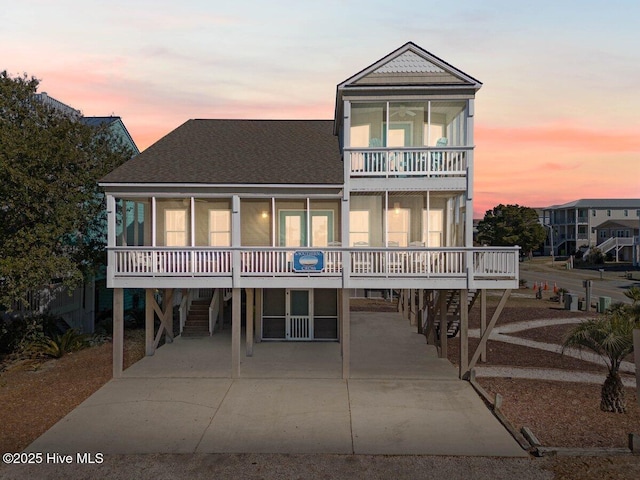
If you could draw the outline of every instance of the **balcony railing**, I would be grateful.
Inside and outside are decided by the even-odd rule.
[[[222,248],[194,247],[175,248],[165,247],[115,247],[110,249],[110,264],[113,268],[113,277],[232,277],[234,272],[241,277],[288,277],[307,276],[340,277],[346,274],[353,278],[373,278],[377,277],[398,278],[408,277],[425,278],[463,278],[468,275],[476,279],[517,279],[519,247],[445,248],[323,248],[237,247]],[[295,271],[294,258],[296,252],[311,252],[322,257],[323,267],[317,270]],[[349,272],[344,271],[345,259],[349,260]]]
[[[345,158],[349,161],[351,177],[391,177],[414,176],[466,176],[467,164],[467,152],[471,150],[467,148],[446,147],[431,148],[425,147],[416,149],[406,148],[391,149],[383,148],[371,148],[367,149],[345,148]]]

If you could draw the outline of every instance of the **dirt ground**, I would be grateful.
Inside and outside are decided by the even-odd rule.
[[[499,393],[504,397],[502,411],[516,427],[528,426],[545,447],[627,447],[629,432],[640,433],[640,409],[633,389],[626,389],[628,413],[624,415],[605,413],[599,410],[599,385],[506,378],[478,378],[479,382],[490,394]],[[72,353],[60,359],[37,363],[25,362],[13,365],[0,374],[0,452],[19,452],[104,384],[111,378],[112,358],[111,343]],[[304,463],[305,467],[278,470],[271,467],[256,471],[252,466],[278,461],[274,456],[214,456],[209,461],[218,465],[235,463],[245,465],[234,473],[253,478],[332,478],[333,467],[349,465],[344,474],[358,464],[362,467],[361,473],[369,472],[368,478],[386,478],[378,475],[389,470],[398,478],[416,478],[407,472],[424,472],[425,462],[441,462],[434,457],[414,457],[357,458],[351,463],[340,456],[286,456],[288,464]],[[549,476],[524,477],[506,468],[504,476],[498,474],[508,462],[487,468],[495,473],[494,478],[552,478],[565,479],[640,478],[640,456],[589,456],[529,459],[538,471],[547,472]],[[603,368],[588,362],[530,348],[490,341],[488,345],[488,365],[555,368],[564,370],[606,372]],[[499,324],[535,319],[576,317],[585,315],[559,309],[557,304],[546,299],[511,298],[501,317]],[[125,363],[127,367],[144,355],[143,331],[127,331],[125,342]],[[552,326],[519,332],[518,336],[551,343],[560,343],[568,328]],[[135,472],[141,460],[134,455],[130,458],[109,458],[105,464],[113,465],[109,478],[131,478],[119,471],[117,465],[129,465],[128,473]],[[397,311],[394,303],[382,300],[353,301],[352,310]],[[449,359],[457,363],[458,337],[448,341]],[[461,477],[452,470],[448,478],[488,478],[473,468]],[[470,328],[479,328],[479,308],[476,304],[470,315]],[[229,471],[209,468],[208,473],[218,472],[215,478],[233,478]],[[0,466],[0,478],[23,478],[10,476],[16,470],[4,470]],[[489,319],[499,298],[489,297]],[[159,456],[153,460],[158,465],[167,464],[169,456]],[[44,478],[54,478],[65,473],[51,471]],[[91,469],[86,469],[81,478],[92,478]],[[203,461],[195,459],[183,459],[188,464]],[[42,471],[33,470],[34,479],[42,475]],[[470,352],[478,341],[470,340]],[[370,467],[378,463],[379,471],[372,471]],[[153,478],[170,478],[160,473]],[[366,478],[354,473],[351,478]]]

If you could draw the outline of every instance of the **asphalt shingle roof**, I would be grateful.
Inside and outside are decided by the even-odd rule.
[[[546,207],[545,210],[554,209],[581,208],[640,208],[640,199],[629,198],[625,199],[581,199],[563,204]]]
[[[100,183],[183,183],[206,184],[343,184],[343,167],[337,137],[333,135],[333,120],[189,120],[154,144],[139,155],[102,178]]]

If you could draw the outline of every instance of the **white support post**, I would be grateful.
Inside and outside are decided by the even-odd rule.
[[[417,324],[417,333],[422,334],[424,333],[424,317],[423,313],[424,313],[423,309],[424,301],[424,289],[418,289],[418,302],[416,314]]]
[[[157,212],[156,197],[151,197],[151,246],[154,247],[157,245]]]
[[[480,324],[480,337],[483,337],[487,327],[487,308],[486,289],[482,289],[480,292]],[[485,342],[480,349],[480,362],[487,362],[486,346]]]
[[[256,289],[255,294],[256,321],[255,326],[255,341],[259,344],[262,340],[262,329],[263,307],[263,289]]]
[[[241,330],[241,288],[232,288],[232,328],[231,369],[231,374],[232,378],[240,378],[240,364]]]
[[[246,291],[246,356],[250,357],[253,355],[254,333],[254,293],[255,289],[249,287]]]
[[[439,305],[440,321],[440,358],[447,358],[448,353],[447,348],[448,347],[447,342],[447,296],[445,290],[441,290],[439,298],[440,307]]]
[[[350,320],[349,303],[350,301],[348,289],[340,289],[340,302],[341,306],[340,311],[341,336],[342,366],[342,378],[347,380],[350,376]]]
[[[634,329],[633,334],[634,350],[635,354],[636,378],[637,391],[636,396],[639,406],[640,404],[640,329]]]
[[[116,203],[113,195],[107,195],[106,199],[107,207],[107,219],[108,223],[107,228],[107,278],[107,287],[111,287],[114,277],[116,256],[111,247],[116,246],[116,225],[117,221],[116,216]]]
[[[113,378],[121,378],[123,371],[124,349],[124,297],[122,288],[115,288],[113,291],[113,347]]]
[[[232,246],[236,247],[240,246],[241,232],[240,203],[240,199],[238,195],[234,195],[232,198],[232,216],[231,220],[232,238]],[[240,280],[240,267],[241,263],[240,258],[240,251],[235,248],[232,252],[232,283],[235,288],[238,285]]]
[[[407,315],[406,316],[406,319],[410,321],[411,316],[410,311],[410,299],[411,291],[410,289],[406,289],[402,291],[404,292],[403,310],[403,316]]]
[[[468,351],[469,347],[468,342],[468,289],[461,289],[459,293],[460,337],[460,345],[459,352],[460,350],[459,369],[459,378],[462,379],[466,374],[468,370]]]
[[[154,343],[155,331],[155,327],[154,325],[155,321],[153,303],[155,300],[152,289],[145,289],[145,352],[147,356],[153,355],[155,351]]]

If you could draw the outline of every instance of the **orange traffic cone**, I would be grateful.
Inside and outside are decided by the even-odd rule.
[[[546,280],[544,283],[544,290],[547,291],[548,289],[548,284]]]
[[[553,289],[554,294],[557,294],[558,292],[558,288],[556,284],[556,282],[554,282]]]
[[[534,292],[538,290],[538,286],[537,282],[534,282],[533,290]]]

